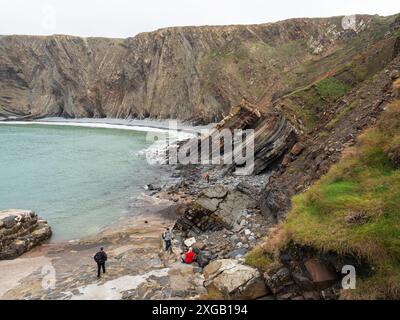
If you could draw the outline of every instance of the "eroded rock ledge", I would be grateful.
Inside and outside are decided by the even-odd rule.
[[[51,237],[52,232],[50,227],[46,221],[39,218],[35,212],[28,210],[9,209],[11,210],[0,211],[0,260],[13,259],[28,251]]]

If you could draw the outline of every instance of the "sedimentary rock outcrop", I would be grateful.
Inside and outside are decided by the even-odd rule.
[[[211,136],[225,129],[230,129],[233,133],[236,128],[241,130],[252,129],[254,148],[253,156],[254,166],[243,173],[254,174],[258,174],[262,172],[277,161],[285,152],[289,150],[297,140],[297,133],[294,127],[290,124],[282,113],[274,112],[267,112],[263,113],[255,106],[250,103],[244,98],[239,105],[232,108],[228,116],[215,125],[215,130],[210,133]],[[233,147],[233,154],[232,158],[233,162],[232,170],[235,171],[237,166],[242,167],[243,165],[236,162],[235,151]],[[249,142],[247,140],[243,145],[242,149],[248,151]],[[224,147],[221,144],[221,149]]]
[[[13,259],[33,248],[35,246],[50,238],[52,233],[50,227],[46,221],[39,218],[33,211],[25,210],[17,210],[13,209],[13,210],[0,211],[0,260],[7,259]]]
[[[220,186],[207,189],[202,192],[196,201],[196,204],[213,213],[217,220],[224,226],[228,228],[232,228],[245,209],[254,208],[258,205],[254,194],[253,197],[247,194],[246,194],[237,189],[231,190],[226,189]]]
[[[328,62],[330,68],[339,67],[347,59],[375,41],[376,30],[383,30],[391,18],[359,15],[352,29],[342,26],[342,17],[319,19],[296,19],[274,23],[244,26],[190,27],[169,28],[141,34],[127,39],[85,38],[61,35],[47,36],[0,36],[0,117],[33,118],[48,116],[79,117],[133,117],[175,118],[213,122],[221,120],[225,114],[245,96],[251,101],[260,101],[266,106],[278,96],[316,80],[326,72],[325,66]],[[316,67],[317,62],[321,62],[320,67]],[[336,55],[335,59],[327,58]]]
[[[356,89],[330,106],[326,105],[324,113],[320,120],[318,128],[314,129],[310,134],[301,136],[302,141],[296,145],[285,155],[277,169],[273,172],[268,184],[261,195],[261,207],[265,215],[273,216],[279,220],[285,216],[290,207],[290,200],[293,195],[304,190],[329,170],[330,166],[340,159],[343,151],[356,142],[356,137],[365,129],[374,124],[386,105],[397,96],[397,89],[393,85],[393,80],[391,75],[400,69],[400,58],[396,58],[371,79],[362,84]]]

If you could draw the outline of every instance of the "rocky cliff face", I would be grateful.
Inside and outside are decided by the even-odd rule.
[[[351,56],[356,55],[360,48],[365,48],[378,37],[384,37],[389,18],[358,16],[355,25],[343,26],[341,17],[325,19],[298,19],[262,25],[209,27],[184,27],[164,29],[126,39],[84,38],[57,35],[46,37],[22,36],[0,36],[0,117],[35,118],[49,116],[78,117],[157,118],[175,118],[207,122],[219,120],[244,97],[254,102],[258,101],[265,107],[270,106],[270,101],[298,87],[316,80],[324,74],[324,65],[328,64],[332,68],[340,65]]]

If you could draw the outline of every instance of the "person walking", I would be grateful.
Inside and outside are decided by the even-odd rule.
[[[166,251],[170,251],[171,249],[171,245],[173,237],[172,229],[171,231],[170,228],[166,228],[166,229],[162,236],[165,242],[165,249]]]
[[[99,252],[96,253],[94,257],[94,259],[97,264],[97,277],[100,278],[101,268],[103,271],[104,274],[105,272],[105,263],[107,260],[107,255],[104,251],[104,249],[105,248],[101,247]]]

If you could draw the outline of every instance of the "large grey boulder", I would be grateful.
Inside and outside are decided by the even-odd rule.
[[[33,211],[28,210],[10,209],[11,210],[0,211],[0,260],[9,259],[13,259],[28,251],[50,238],[52,233],[51,229],[47,222],[47,221],[39,219]]]
[[[204,269],[203,274],[205,278],[204,286],[208,289],[215,288],[223,294],[233,299],[256,299],[264,296],[268,294],[268,292],[264,282],[258,270],[249,266],[241,264],[236,260],[230,259],[225,259],[221,260],[216,260],[212,262]]]
[[[214,213],[226,228],[232,228],[237,220],[244,210],[256,207],[257,203],[253,196],[253,197],[239,190],[229,190],[220,186],[212,187],[202,192],[196,202],[196,204]]]

